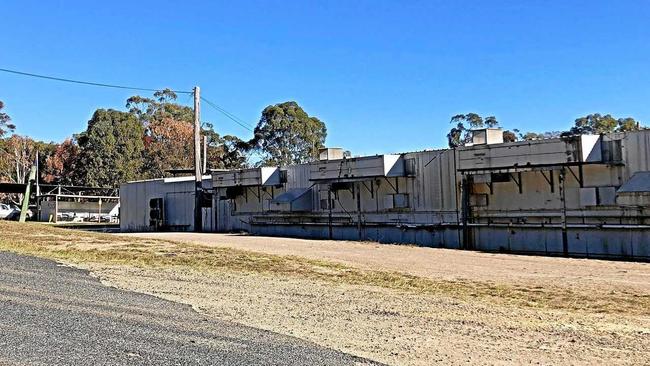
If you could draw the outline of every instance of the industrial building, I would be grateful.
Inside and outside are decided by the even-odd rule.
[[[213,172],[203,177],[202,230],[216,232],[244,231],[256,235],[375,241],[385,243],[405,243],[436,247],[537,254],[650,260],[650,130],[504,143],[500,129],[474,130],[472,142],[459,148],[349,158],[339,149],[323,149],[319,160],[309,164]],[[181,177],[127,183],[121,186],[121,231],[176,230],[194,230],[195,177]]]

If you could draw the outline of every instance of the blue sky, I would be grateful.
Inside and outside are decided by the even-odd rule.
[[[207,1],[203,2],[141,1],[20,1],[2,1],[0,31],[0,67],[69,78],[146,87],[188,89],[200,84],[204,96],[253,125],[266,105],[295,99],[310,114],[321,118],[329,126],[327,145],[344,147],[356,154],[399,152],[444,146],[451,115],[468,112],[496,116],[504,127],[529,131],[566,130],[575,118],[593,112],[610,113],[617,117],[632,116],[650,125],[650,1],[307,1]],[[123,108],[125,99],[135,92],[73,85],[0,73],[0,98],[18,126],[18,133],[56,142],[84,129],[95,108]],[[249,138],[252,134],[204,104],[203,119],[214,123],[219,132]],[[188,96],[179,97],[181,103],[191,103]]]

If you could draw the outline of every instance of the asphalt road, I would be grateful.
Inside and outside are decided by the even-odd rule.
[[[222,321],[206,318],[186,306],[142,294],[124,291],[105,286],[84,271],[59,265],[52,261],[0,252],[0,365],[225,365],[357,365],[369,362],[298,339]]]

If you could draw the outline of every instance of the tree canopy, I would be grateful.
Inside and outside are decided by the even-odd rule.
[[[503,142],[509,142],[558,138],[564,136],[583,134],[599,134],[617,132],[635,131],[647,128],[642,126],[640,122],[631,117],[619,118],[614,118],[609,114],[603,115],[596,113],[575,119],[573,127],[565,131],[530,132],[520,133],[519,129],[503,130]],[[447,135],[449,146],[452,148],[465,145],[472,139],[471,130],[479,128],[488,128],[499,127],[499,123],[494,116],[484,118],[475,113],[453,115],[450,121],[454,126]]]
[[[42,181],[68,185],[115,186],[130,180],[168,176],[168,170],[176,168],[190,168],[194,165],[193,142],[193,108],[177,103],[177,95],[170,88],[153,93],[152,97],[135,95],[126,100],[126,111],[99,108],[92,116],[85,131],[58,144],[35,141],[27,136],[9,135],[15,128],[9,115],[3,112],[4,105],[0,100],[0,181],[23,182],[38,150],[41,158],[39,168]],[[211,123],[203,121],[201,131],[207,142],[207,167],[214,169],[248,168],[251,152],[261,157],[254,162],[259,165],[286,165],[310,162],[317,158],[318,149],[323,147],[327,134],[325,123],[313,116],[309,116],[296,102],[291,101],[268,106],[263,110],[252,139],[244,141],[235,136],[218,134]],[[616,118],[609,114],[594,113],[576,119],[572,127],[567,131],[532,132],[520,133],[518,129],[503,131],[503,142],[556,138],[574,134],[594,134],[633,131],[647,128],[632,117]],[[496,116],[483,117],[477,113],[455,114],[450,120],[452,127],[447,136],[450,147],[462,146],[471,140],[471,129],[500,127]]]
[[[254,138],[249,142],[250,148],[259,153],[262,157],[261,164],[272,165],[284,165],[305,163],[315,160],[318,154],[318,150],[324,146],[327,133],[325,124],[317,118],[310,116],[294,101],[290,101],[266,107],[263,111],[259,122],[254,130]]]
[[[123,182],[136,179],[140,177],[143,161],[144,145],[143,140],[144,130],[134,114],[108,109],[97,109],[89,121],[87,130],[77,137],[80,149],[79,160],[80,173],[84,184],[90,186],[116,186]]]
[[[465,145],[472,139],[471,130],[474,129],[487,127],[488,128],[494,128],[500,126],[498,121],[495,116],[491,116],[484,118],[475,113],[469,113],[465,114],[459,114],[452,116],[450,123],[455,124],[447,135],[449,147],[452,148]]]
[[[67,185],[75,185],[81,180],[79,174],[80,167],[78,166],[80,151],[79,147],[73,139],[69,138],[56,147],[53,153],[46,157],[45,164],[45,169],[43,169],[43,180],[48,183]]]
[[[212,123],[205,123],[203,127],[202,134],[207,137],[208,168],[217,169],[240,169],[248,166],[248,158],[246,153],[249,149],[248,143],[235,136],[230,135],[220,136],[214,129]]]
[[[571,134],[601,134],[615,132],[635,131],[641,128],[640,123],[635,120],[634,118],[630,117],[616,119],[609,114],[603,115],[596,113],[576,119],[573,127],[568,132]]]
[[[193,110],[191,107],[182,105],[176,103],[177,95],[171,89],[164,89],[153,94],[153,98],[144,97],[137,95],[128,98],[126,102],[126,107],[130,113],[134,114],[146,129],[148,128],[150,123],[164,119],[169,119],[177,121],[193,122]]]
[[[126,108],[137,117],[144,129],[144,139],[145,147],[144,154],[143,177],[152,178],[165,176],[168,170],[176,168],[191,168],[194,163],[193,143],[194,127],[194,117],[193,108],[176,103],[177,95],[168,89],[154,93],[152,98],[137,96],[133,96],[127,99]],[[246,144],[235,136],[221,136],[215,132],[211,123],[205,121],[202,125],[202,135],[207,136],[207,150],[208,168],[241,168],[247,165]]]
[[[11,132],[15,129],[15,125],[11,123],[11,118],[9,115],[2,111],[4,108],[4,104],[1,100],[0,103],[0,138],[4,137],[4,135]]]

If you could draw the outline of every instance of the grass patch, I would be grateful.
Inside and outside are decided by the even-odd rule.
[[[94,263],[149,267],[186,267],[201,271],[235,271],[277,276],[285,276],[336,283],[381,287],[397,290],[447,296],[465,300],[477,300],[497,302],[522,307],[546,308],[597,313],[611,313],[635,315],[650,315],[650,294],[633,294],[624,292],[590,293],[577,293],[564,288],[530,287],[496,284],[490,282],[434,280],[396,272],[364,270],[341,264],[292,256],[279,256],[227,248],[215,248],[171,241],[135,238],[64,229],[36,223],[19,224],[14,222],[0,221],[0,250],[48,258],[71,263]]]

